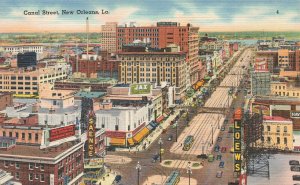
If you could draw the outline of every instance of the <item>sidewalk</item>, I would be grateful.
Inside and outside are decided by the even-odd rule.
[[[117,174],[109,169],[107,169],[107,173],[103,175],[103,177],[99,180],[97,181],[97,185],[113,185],[114,183],[115,178]]]
[[[166,129],[169,125],[170,127],[170,122],[175,119],[176,116],[179,115],[179,110],[176,110],[173,115],[171,114],[166,120],[159,124],[157,128],[151,132],[148,136],[144,138],[142,142],[141,142],[137,145],[131,148],[117,148],[116,151],[121,151],[136,152],[143,151],[144,149],[144,145],[146,146],[145,150],[147,150],[152,143],[162,134],[163,129]]]

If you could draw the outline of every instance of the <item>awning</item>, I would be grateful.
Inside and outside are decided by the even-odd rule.
[[[145,127],[141,130],[141,131],[134,136],[133,139],[135,143],[139,143],[149,132],[149,129]]]
[[[150,131],[150,130],[154,130],[155,126],[154,128],[151,124],[149,124],[145,127]]]
[[[133,138],[130,138],[127,140],[130,146],[134,145],[134,143]]]
[[[125,139],[121,138],[111,138],[110,143],[110,145],[123,146],[125,145]]]
[[[156,122],[159,123],[164,119],[164,116],[162,115],[156,119]]]

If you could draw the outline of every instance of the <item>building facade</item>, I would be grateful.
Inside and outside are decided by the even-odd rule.
[[[117,22],[106,22],[105,25],[101,25],[100,38],[100,40],[102,48],[110,53],[115,53],[116,51],[116,44]]]
[[[19,45],[4,45],[0,46],[0,48],[4,48],[5,53],[6,52],[9,52],[13,54],[15,54],[29,52],[43,53],[44,47],[43,45],[27,44],[21,44]]]
[[[118,54],[118,60],[120,61],[119,74],[119,81],[126,84],[141,83],[155,83],[159,85],[165,82],[171,86],[174,86],[176,89],[176,94],[179,95],[185,92],[190,83],[189,82],[188,70],[189,70],[187,63],[185,61],[185,54],[181,52],[122,52]]]
[[[286,150],[293,151],[293,124],[292,120],[277,116],[271,117],[273,116],[264,116],[263,125],[263,135],[262,140],[264,147],[277,148],[282,150]]]
[[[8,92],[0,92],[0,111],[3,110],[7,109],[6,108],[6,107],[14,105],[13,104],[13,94]]]

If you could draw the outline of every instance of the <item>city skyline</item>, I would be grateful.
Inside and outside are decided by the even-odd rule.
[[[102,24],[113,21],[123,24],[135,21],[137,25],[146,26],[150,26],[159,21],[169,21],[180,22],[182,26],[190,23],[200,27],[200,31],[270,31],[300,31],[299,22],[300,13],[296,10],[300,5],[300,1],[295,0],[283,1],[271,1],[267,0],[246,2],[242,1],[205,1],[201,0],[191,1],[165,1],[161,2],[157,1],[125,1],[114,1],[114,3],[107,1],[100,2],[88,1],[84,2],[79,0],[73,1],[71,5],[68,1],[40,1],[42,2],[29,1],[25,4],[21,1],[17,0],[13,5],[10,1],[1,1],[0,12],[2,26],[1,33],[18,32],[85,32],[85,19],[89,16],[90,24],[90,32],[99,32]],[[51,12],[58,12],[58,15],[41,15],[43,10]],[[86,14],[82,11],[98,11],[100,14]],[[62,15],[63,10],[70,11],[74,11],[74,15],[66,14]],[[39,12],[40,15],[26,15],[25,11],[30,12]],[[77,10],[80,10],[80,14],[77,14]],[[101,14],[106,12],[107,10],[109,14]]]

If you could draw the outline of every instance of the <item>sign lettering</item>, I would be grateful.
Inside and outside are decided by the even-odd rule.
[[[300,112],[291,112],[290,114],[290,118],[295,118],[299,119],[300,117]]]
[[[76,135],[75,134],[75,125],[71,125],[67,126],[58,128],[52,129],[49,131],[50,135],[49,140],[50,142],[61,139],[66,138],[72,136]]]
[[[242,112],[242,108],[241,110],[240,108],[236,110],[234,117],[234,152],[234,172],[236,172],[240,173],[241,171],[241,124]]]
[[[94,114],[92,111],[89,116],[88,128],[87,137],[88,151],[88,155],[89,157],[93,157],[95,153],[95,129],[94,118]]]

